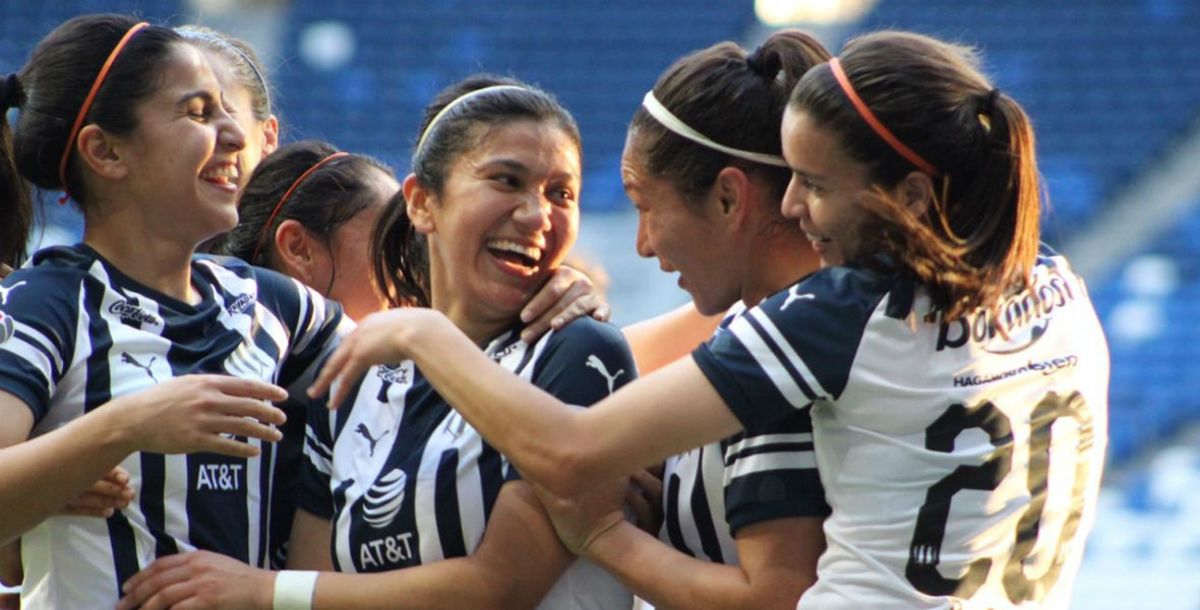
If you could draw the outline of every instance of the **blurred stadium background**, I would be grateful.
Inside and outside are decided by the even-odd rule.
[[[252,42],[268,67],[286,140],[322,137],[347,150],[375,155],[404,173],[420,110],[439,88],[479,69],[514,75],[556,93],[581,123],[586,148],[583,233],[578,253],[607,270],[616,323],[632,322],[669,309],[687,298],[653,261],[638,260],[633,247],[634,216],[620,186],[618,163],[627,120],[657,75],[679,55],[729,38],[751,48],[775,27],[796,26],[815,32],[835,51],[854,33],[883,28],[912,29],[980,47],[997,85],[1021,101],[1034,118],[1051,205],[1045,223],[1046,239],[1084,272],[1108,333],[1113,359],[1110,462],[1098,525],[1092,535],[1074,606],[1081,609],[1200,609],[1200,327],[1200,141],[1200,0],[721,0],[387,0],[359,1],[315,0],[0,0],[0,74],[17,70],[39,38],[68,17],[87,12],[131,12],[168,24],[202,23]],[[81,224],[74,209],[44,205],[38,244],[75,241]]]

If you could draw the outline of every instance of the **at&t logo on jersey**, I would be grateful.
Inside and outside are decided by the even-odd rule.
[[[15,325],[12,317],[0,310],[0,344],[3,344],[15,334]]]
[[[379,478],[364,495],[362,501],[363,507],[364,521],[373,528],[382,529],[391,524],[403,504],[407,479],[405,472],[398,468],[391,470]]]
[[[199,464],[196,478],[196,491],[238,491],[243,488],[242,481],[244,470],[244,464]]]

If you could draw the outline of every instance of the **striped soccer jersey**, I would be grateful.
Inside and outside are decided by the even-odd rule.
[[[410,360],[396,365],[372,367],[361,382],[352,403],[332,413],[324,409],[312,409],[305,451],[311,464],[298,505],[333,524],[332,554],[338,571],[373,572],[416,566],[473,553],[484,533],[490,512],[504,483],[520,477],[508,462],[441,398]],[[582,317],[531,345],[519,340],[519,329],[510,330],[490,342],[484,352],[505,368],[572,405],[592,405],[637,375],[627,344],[617,328]],[[632,597],[616,580],[591,563],[580,560],[567,570],[544,600],[541,608],[630,608]]]
[[[847,268],[826,268],[769,299],[730,325],[730,331],[693,353],[696,361],[735,414],[747,427],[760,427],[811,405],[817,462],[832,513],[824,525],[829,547],[818,563],[818,582],[803,595],[798,608],[956,609],[1067,608],[1087,533],[1094,519],[1107,433],[1108,348],[1083,284],[1063,258],[1048,253],[1037,260],[1030,289],[1006,298],[995,313],[980,311],[957,321],[925,321],[931,303],[924,289],[899,275]]]
[[[0,388],[22,399],[34,413],[33,437],[47,433],[111,400],[190,373],[217,373],[265,380],[286,386],[306,371],[332,342],[342,317],[339,309],[291,279],[232,260],[193,260],[190,278],[202,300],[194,306],[135,283],[85,245],[44,250],[3,282],[0,325]],[[108,518],[52,516],[21,537],[25,577],[22,590],[22,608],[109,608],[118,600],[120,584],[159,556],[197,549],[213,550],[262,567],[276,542],[270,540],[269,516],[277,458],[273,444],[251,441],[263,451],[259,458],[243,459],[207,454],[175,455],[135,453],[119,464],[129,471],[136,496],[131,506]]]
[[[691,556],[718,563],[740,565],[734,537],[740,528],[757,523],[786,517],[823,517],[828,514],[813,454],[811,421],[808,410],[799,410],[767,429],[752,433],[743,433],[670,458],[665,462],[663,496],[664,520],[660,536],[663,541]],[[719,326],[714,337],[726,332],[730,324],[747,310],[740,301],[731,308]]]

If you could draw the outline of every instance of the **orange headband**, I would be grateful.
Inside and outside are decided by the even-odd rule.
[[[283,208],[284,204],[299,185],[310,175],[326,163],[341,157],[348,156],[348,152],[336,152],[320,160],[302,174],[294,181],[281,198],[272,211],[263,227],[261,235],[255,248],[252,253],[249,261],[251,264],[255,261],[260,250],[266,240],[268,232],[275,218]]]
[[[66,189],[66,171],[69,158],[84,121],[92,105],[99,90],[103,84],[116,59],[132,38],[140,31],[150,26],[149,22],[139,22],[130,28],[111,51],[96,77],[90,90],[81,106],[69,135],[66,146],[61,157],[59,169],[59,177],[63,187],[64,195],[60,200],[60,204],[65,204],[68,196]]]
[[[857,94],[842,68],[838,59],[833,57],[829,62],[834,77],[861,117],[875,133],[897,153],[919,169],[932,176],[936,176],[940,174],[936,167],[907,146],[894,135],[874,114],[866,104]]]

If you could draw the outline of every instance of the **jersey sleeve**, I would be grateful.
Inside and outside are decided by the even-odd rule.
[[[331,485],[334,438],[333,429],[338,412],[329,410],[315,401],[306,401],[307,417],[305,426],[300,471],[300,483],[296,496],[296,504],[312,514],[325,519],[333,519],[334,509]]]
[[[33,267],[17,270],[0,283],[0,388],[22,400],[33,412],[35,422],[42,420],[48,413],[53,395],[72,357],[79,313],[78,298],[80,279],[60,270]]]
[[[795,517],[826,517],[830,512],[816,466],[810,409],[799,409],[778,422],[771,430],[760,433],[747,432],[736,436],[723,443],[725,468],[723,485],[726,508],[726,519],[733,535],[746,526],[775,519]]]
[[[589,407],[637,377],[637,371],[631,352],[621,332],[614,326],[587,318],[579,318],[548,337],[544,348],[538,357],[531,382],[567,404]]]
[[[846,387],[850,370],[868,320],[887,291],[887,284],[875,273],[849,268],[829,268],[817,272],[786,290],[773,295],[732,322],[727,329],[693,352],[694,360],[729,408],[748,430],[764,430],[820,399],[836,399]]]
[[[351,331],[355,325],[343,313],[340,305],[323,297],[315,291],[296,280],[265,269],[253,268],[263,300],[270,299],[275,310],[291,332],[290,348],[282,363],[280,385],[290,388],[299,378],[312,376],[314,367],[325,359],[336,347],[340,338]]]
[[[614,326],[584,317],[576,319],[560,330],[551,333],[542,339],[545,343],[538,356],[530,382],[568,404],[584,407],[594,404],[637,377],[636,366],[623,334]],[[510,462],[505,471],[506,480],[518,479],[521,475]]]

